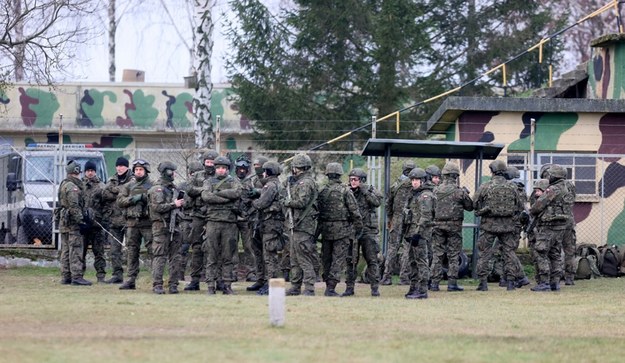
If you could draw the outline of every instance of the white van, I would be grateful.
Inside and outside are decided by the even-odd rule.
[[[97,175],[103,182],[107,182],[107,171],[104,157],[102,153],[90,148],[89,145],[77,145],[73,144],[61,146],[50,144],[28,146],[24,151],[18,151],[14,149],[7,153],[0,155],[0,175],[5,184],[0,193],[0,244],[25,244],[50,245],[53,241],[53,229],[59,229],[53,223],[53,209],[58,206],[58,187],[60,183],[66,177],[65,164],[71,160],[78,162],[84,173],[84,166],[87,161],[93,161],[97,168]]]

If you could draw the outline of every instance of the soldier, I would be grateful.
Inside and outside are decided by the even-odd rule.
[[[440,291],[439,284],[442,278],[442,260],[447,254],[448,266],[448,291],[464,291],[457,283],[459,268],[459,256],[463,246],[462,233],[462,227],[464,216],[464,211],[473,211],[473,202],[466,188],[458,186],[458,179],[460,172],[459,166],[452,162],[447,162],[442,170],[442,183],[434,188],[434,193],[437,201],[432,236],[433,254],[431,291]]]
[[[538,272],[538,257],[535,250],[536,238],[535,228],[538,220],[532,219],[528,224],[525,231],[527,236],[528,243],[528,247],[535,271]],[[534,186],[533,191],[529,198],[530,208],[534,205],[536,201],[544,192],[548,188],[549,184],[549,179],[539,179],[534,182]],[[536,284],[539,284],[539,276],[537,272],[535,275]]]
[[[239,213],[237,216],[237,226],[243,249],[243,254],[241,260],[237,263],[245,274],[246,281],[257,281],[257,266],[252,246],[252,233],[258,219],[256,214],[252,214],[252,201],[260,196],[259,189],[255,187],[254,183],[258,178],[251,179],[256,175],[250,175],[250,162],[244,154],[235,161],[235,174],[239,180],[242,186],[242,190],[241,199],[239,205]],[[238,260],[238,253],[235,253],[236,260]]]
[[[498,239],[502,246],[505,276],[508,282],[507,291],[515,290],[516,286],[513,264],[516,246],[518,245],[518,238],[515,217],[522,208],[522,202],[515,187],[505,179],[506,165],[503,161],[495,160],[488,165],[492,173],[492,179],[479,187],[474,198],[474,208],[476,216],[481,217],[480,230],[478,241],[478,251],[477,274],[480,281],[477,291],[488,291],[487,279],[489,264],[496,246],[495,239]]]
[[[266,263],[264,259],[264,255],[262,238],[262,234],[260,230],[259,215],[259,211],[254,211],[250,216],[251,246],[254,256],[256,274],[259,278],[261,276],[266,277],[267,273],[265,270]],[[248,192],[255,200],[260,194],[260,188],[263,188],[261,181],[264,172],[263,165],[269,160],[263,156],[258,156],[253,160],[254,175],[248,182]],[[267,281],[263,280],[259,282],[258,278],[255,283],[245,289],[248,291],[258,291],[262,288],[264,288]]]
[[[151,245],[153,237],[152,234],[152,223],[148,214],[148,191],[152,186],[152,182],[149,178],[150,168],[150,164],[146,161],[142,159],[136,159],[132,163],[133,180],[125,184],[118,195],[117,203],[119,207],[124,209],[126,220],[126,231],[128,279],[120,286],[121,290],[135,289],[140,266],[139,267],[141,241],[143,240],[150,260],[152,253]]]
[[[405,161],[402,166],[402,174],[396,182],[391,186],[386,203],[386,208],[388,221],[388,227],[390,235],[388,241],[388,247],[385,260],[384,273],[381,283],[383,285],[392,285],[392,273],[393,267],[396,263],[398,251],[402,241],[402,231],[403,209],[406,202],[412,192],[411,183],[408,177],[411,170],[415,168],[415,163],[411,161]],[[408,251],[403,252],[408,254]]]
[[[335,297],[340,295],[335,291],[336,286],[340,280],[341,273],[344,271],[349,247],[354,242],[355,236],[361,236],[363,227],[362,218],[355,197],[349,188],[340,182],[343,171],[341,164],[337,163],[327,163],[325,174],[328,178],[328,183],[318,194],[319,217],[318,230],[322,237],[322,261],[324,274],[323,278],[326,284],[325,296]]]
[[[200,280],[205,271],[204,271],[206,259],[205,251],[203,250],[204,240],[203,236],[206,223],[206,207],[204,202],[201,197],[204,182],[215,175],[215,169],[214,160],[220,155],[214,150],[208,150],[202,156],[202,161],[204,166],[204,170],[194,173],[190,188],[187,192],[188,197],[193,198],[191,232],[191,238],[190,236],[192,255],[190,269],[191,282],[183,289],[186,291],[196,291],[200,290]]]
[[[103,217],[104,225],[108,227],[109,235],[108,233],[110,248],[110,255],[112,271],[112,277],[105,282],[115,284],[123,282],[123,249],[122,251],[125,225],[125,219],[120,208],[117,205],[118,194],[125,184],[130,181],[132,177],[132,173],[128,167],[129,163],[127,159],[123,157],[119,157],[116,161],[116,175],[112,176],[108,181],[102,192],[102,198],[104,203],[103,210]]]
[[[268,283],[269,279],[278,277],[279,271],[279,267],[278,252],[284,248],[285,243],[283,236],[284,216],[282,202],[282,186],[278,178],[281,173],[281,167],[276,161],[268,161],[263,166],[265,178],[260,181],[264,184],[259,198],[253,201],[252,206],[260,212],[258,216],[260,224],[259,228],[261,235],[264,266],[262,270],[262,274],[258,275],[257,284],[262,282],[263,286],[257,291],[257,295],[267,295],[269,291]]]
[[[559,283],[562,276],[562,241],[570,222],[571,217],[568,210],[572,195],[564,182],[568,172],[562,166],[555,164],[548,169],[549,181],[549,186],[531,207],[530,212],[538,221],[536,228],[536,242],[534,248],[536,253],[538,269],[537,273],[539,284],[530,290],[534,291],[556,291],[560,290]]]
[[[305,285],[304,296],[314,296],[314,286],[316,279],[315,265],[318,260],[316,243],[314,236],[316,230],[317,206],[318,189],[312,175],[312,161],[307,154],[298,154],[293,157],[292,163],[293,185],[287,184],[288,195],[284,203],[285,207],[289,208],[289,225],[291,269],[292,273],[291,282],[291,288],[287,291],[287,295],[295,296],[301,294],[302,283]]]
[[[427,182],[434,184],[434,186],[438,186],[440,184],[441,180],[441,170],[438,166],[434,165],[430,165],[425,169],[427,176]]]
[[[169,161],[164,161],[159,164],[157,169],[161,175],[159,181],[149,189],[148,194],[150,219],[152,223],[152,236],[153,266],[152,270],[153,284],[153,293],[158,294],[164,294],[163,283],[164,265],[169,264],[170,274],[168,289],[170,294],[178,294],[179,272],[181,256],[180,252],[181,234],[179,228],[179,210],[184,204],[184,197],[175,189],[174,182],[175,171],[177,167]]]
[[[290,245],[291,247],[289,231],[290,231],[288,218],[286,218],[286,208],[283,207],[283,213],[285,216],[285,222],[283,230],[283,237],[285,241],[285,246],[281,252],[280,263],[280,267],[282,271],[284,278],[286,282],[290,282],[291,261],[290,260]],[[290,176],[284,180],[282,184],[283,187],[282,192],[283,192],[282,199],[287,199],[287,188],[292,188],[294,184],[295,180],[292,176]]]
[[[102,212],[104,203],[102,197],[103,186],[96,173],[96,164],[90,160],[85,163],[85,169],[83,181],[84,188],[85,209],[89,217],[93,222],[90,228],[84,236],[83,262],[85,259],[88,247],[91,244],[94,260],[94,266],[98,283],[104,283],[106,263],[104,255],[104,246],[105,236],[104,236]],[[85,265],[87,264],[83,264],[83,274]]]
[[[193,161],[189,163],[188,168],[187,178],[185,182],[181,183],[178,187],[179,190],[184,192],[184,198],[185,202],[182,208],[182,211],[179,215],[181,219],[179,228],[182,236],[182,240],[180,252],[181,255],[179,272],[180,272],[179,280],[183,281],[188,261],[189,249],[191,245],[192,223],[193,219],[192,215],[194,203],[194,198],[192,198],[187,194],[192,185],[193,175],[198,172],[204,169],[204,166],[198,161]]]
[[[234,278],[233,273],[233,256],[237,248],[237,234],[236,225],[237,217],[234,211],[241,196],[241,184],[229,174],[231,163],[227,157],[219,156],[214,161],[216,175],[204,181],[204,186],[201,195],[202,199],[206,204],[206,230],[208,231],[204,245],[204,250],[207,254],[205,271],[206,269],[207,294],[212,295],[216,293],[216,282],[221,278],[223,282],[222,294],[227,295],[235,294],[230,286]]]
[[[406,206],[404,212],[406,215],[405,221],[406,239],[409,240],[411,248],[408,252],[411,261],[410,288],[408,292],[405,296],[408,299],[426,299],[428,296],[427,291],[429,276],[429,265],[427,259],[427,240],[431,239],[434,212],[436,207],[436,198],[433,192],[433,184],[426,184],[427,173],[422,168],[415,168],[408,174],[411,181],[412,191],[411,198],[407,200]]]
[[[79,177],[81,171],[81,167],[77,162],[72,160],[66,166],[67,177],[61,183],[59,187],[59,199],[61,208],[60,215],[61,249],[60,262],[61,276],[62,274],[61,284],[68,285],[88,286],[93,284],[89,281],[84,279],[84,255],[83,251],[84,247],[83,235],[86,234],[90,226],[90,221],[86,220],[84,214],[85,203],[83,194],[84,192],[84,186]]]
[[[378,236],[379,232],[378,223],[377,209],[381,204],[383,195],[371,185],[366,184],[367,174],[361,168],[353,168],[349,174],[349,185],[358,205],[360,213],[363,219],[363,227],[362,232],[357,240],[352,241],[352,245],[348,252],[346,280],[346,291],[340,296],[353,296],[354,292],[360,249],[367,264],[368,278],[371,289],[371,295],[375,297],[380,296],[379,289],[379,264],[378,259],[379,247]]]

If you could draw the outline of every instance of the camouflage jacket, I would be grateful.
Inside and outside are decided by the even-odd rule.
[[[319,212],[319,228],[324,240],[336,240],[351,236],[354,232],[358,233],[362,232],[363,223],[358,204],[350,188],[344,184],[338,179],[330,179],[328,183],[319,193],[317,201]]]
[[[287,188],[290,189],[290,199],[285,200],[285,207],[291,208],[293,216],[293,230],[299,232],[304,232],[314,236],[317,225],[316,221],[318,214],[317,204],[316,206],[318,191],[317,186],[309,170],[299,175],[293,177],[293,185],[287,184]],[[310,208],[306,208],[310,203]]]
[[[103,212],[102,211],[103,222],[114,227],[123,227],[125,224],[125,220],[122,211],[117,204],[117,200],[119,193],[123,188],[123,185],[130,181],[132,178],[132,173],[129,168],[128,171],[123,175],[121,177],[117,175],[112,176],[102,190]]]
[[[168,226],[171,220],[172,216],[172,212],[178,212],[178,211],[174,203],[174,198],[177,197],[177,191],[173,182],[160,180],[152,186],[148,191],[149,209],[150,221],[159,221],[163,222],[165,226]],[[178,223],[181,220],[176,215],[172,217],[178,219],[174,220],[174,224]]]
[[[387,196],[386,205],[387,216],[391,219],[401,218],[404,206],[405,206],[406,202],[410,197],[412,193],[412,189],[411,182],[409,178],[399,178],[391,187],[389,191],[389,195]]]
[[[215,176],[212,174],[208,174],[206,170],[201,170],[194,173],[190,182],[190,184],[186,192],[188,194],[190,203],[184,205],[192,209],[191,213],[190,213],[193,217],[204,218],[206,217],[206,205],[201,197],[205,181]]]
[[[381,204],[384,196],[376,189],[370,185],[362,183],[356,190],[352,189],[352,193],[353,193],[359,208],[360,213],[363,219],[363,233],[371,234],[375,234],[379,233],[379,223],[377,213],[377,209]]]
[[[236,223],[239,210],[238,202],[241,196],[241,184],[237,179],[229,175],[222,177],[214,176],[204,181],[203,190],[200,197],[206,206],[206,218],[208,221],[221,222]]]
[[[85,207],[90,216],[100,223],[102,223],[103,219],[103,214],[104,204],[102,192],[103,192],[104,186],[96,175],[91,179],[83,178],[84,191]]]
[[[147,175],[138,181],[134,175],[131,181],[123,185],[118,196],[117,202],[119,207],[123,209],[124,216],[126,217],[126,225],[130,227],[143,227],[150,226],[151,222],[149,218],[148,203],[148,198],[147,193],[153,184]]]
[[[571,223],[570,219],[572,218],[567,212],[567,208],[566,204],[570,202],[566,199],[571,197],[564,180],[559,180],[550,185],[531,207],[530,212],[539,219],[538,224],[540,226],[548,226],[552,229],[564,229]]]
[[[284,219],[282,197],[283,192],[282,191],[283,187],[280,182],[277,176],[272,176],[266,179],[265,185],[262,188],[260,197],[251,203],[253,207],[259,211],[259,219],[262,221],[271,219],[283,221]]]
[[[473,205],[477,216],[481,216],[480,229],[488,232],[499,233],[513,232],[517,229],[517,225],[515,222],[514,216],[508,217],[499,217],[489,216],[488,213],[480,215],[492,207],[487,204],[487,197],[491,188],[496,184],[510,183],[502,176],[498,175],[494,175],[491,180],[482,184],[476,192]],[[516,210],[520,211],[523,207],[517,192],[517,197],[515,202],[516,206]]]
[[[58,195],[61,207],[60,230],[62,232],[74,231],[79,229],[78,224],[85,224],[84,215],[85,202],[84,197],[84,186],[81,180],[72,176],[68,176],[60,184]]]
[[[411,198],[407,200],[404,213],[410,216],[407,220],[408,226],[404,227],[406,231],[405,236],[409,237],[418,234],[422,238],[430,240],[433,225],[434,213],[436,206],[436,198],[432,186],[427,184],[413,191]]]
[[[252,202],[259,196],[252,197],[251,194],[254,190],[258,190],[264,187],[261,182],[257,175],[252,174],[241,180],[240,181],[242,189],[241,196],[239,204],[239,210],[238,221],[244,221],[259,218],[256,216],[250,215],[253,213]]]
[[[464,218],[464,211],[473,211],[473,202],[466,189],[458,186],[455,179],[443,177],[443,182],[433,189],[437,201],[434,220],[437,226],[449,221],[462,221]]]

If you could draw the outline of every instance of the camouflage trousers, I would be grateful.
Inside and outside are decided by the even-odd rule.
[[[574,279],[576,272],[575,254],[576,248],[576,234],[575,227],[573,226],[566,229],[562,241],[562,249],[564,253],[564,273],[566,278]]]
[[[535,280],[538,285],[539,282],[538,267],[537,263],[538,259],[537,253],[535,249],[536,241],[536,235],[534,231],[527,233],[528,248],[534,269],[535,273]]]
[[[60,264],[61,275],[64,280],[75,279],[83,277],[84,265],[84,260],[83,255],[84,245],[83,236],[79,233],[78,229],[61,233],[61,241]]]
[[[96,271],[96,276],[99,278],[104,278],[105,274],[106,263],[104,251],[104,243],[105,239],[104,232],[99,226],[91,229],[90,232],[83,236],[84,245],[83,252],[83,261],[86,261],[86,257],[88,246],[92,246],[91,247],[94,257],[94,268]],[[86,268],[86,263],[83,263],[83,275]]]
[[[336,240],[331,240],[323,239],[321,247],[321,258],[323,271],[322,278],[325,282],[332,281],[340,283],[341,275],[345,269],[348,253],[348,249],[351,244],[351,239],[348,237]]]
[[[109,234],[105,234],[108,239],[110,247],[109,251],[112,271],[112,276],[118,278],[123,279],[123,247],[121,243],[125,242],[124,241],[124,226],[111,226],[108,230],[109,233],[113,235],[115,239]]]
[[[175,232],[172,237],[169,232],[168,227],[163,221],[153,221],[152,228],[153,239],[152,246],[153,259],[152,266],[152,272],[153,286],[163,286],[163,277],[166,264],[170,268],[168,286],[178,286],[180,272],[180,266],[181,256],[180,252],[181,240],[181,233]]]
[[[537,228],[535,249],[537,259],[536,263],[538,268],[537,272],[539,283],[558,283],[562,277],[563,273],[562,268],[562,242],[566,229],[553,229],[552,226],[538,226]]]
[[[281,253],[280,264],[280,268],[284,271],[290,270],[291,268],[290,257],[290,238],[289,233],[283,233],[283,237],[285,241],[285,245]]]
[[[428,254],[427,249],[428,244],[427,239],[423,238],[419,240],[416,246],[411,246],[408,252],[410,264],[410,286],[416,288],[419,293],[426,293],[428,288],[428,281],[430,277],[430,271],[428,261]]]
[[[204,239],[203,235],[206,222],[204,218],[194,216],[191,223],[190,241],[191,249],[191,253],[190,274],[192,281],[199,282],[203,274],[205,274],[205,267],[206,263],[205,254],[203,249],[204,243]]]
[[[431,267],[432,282],[437,284],[443,279],[443,260],[446,254],[448,263],[448,269],[447,273],[449,282],[457,280],[459,271],[459,256],[463,245],[462,234],[462,220],[456,221],[437,222],[437,225],[433,228],[432,235],[433,257]]]
[[[525,277],[525,273],[524,272],[523,267],[516,253],[511,255],[512,261],[511,263],[512,273],[515,279],[521,279]],[[519,226],[515,232],[516,240],[516,245],[512,250],[517,251],[520,240],[521,227]],[[504,243],[498,243],[499,252],[503,257],[504,249]]]
[[[180,222],[179,227],[181,236],[180,253],[180,260],[179,258],[180,265],[178,269],[179,273],[179,280],[184,280],[185,273],[187,268],[189,257],[189,251],[191,244],[192,220],[184,219]]]
[[[513,263],[516,249],[518,245],[518,236],[516,231],[504,232],[492,232],[481,229],[478,238],[478,250],[477,275],[480,280],[486,281],[489,274],[489,266],[495,250],[498,246],[498,244],[502,244],[502,255],[504,263],[504,273],[507,281],[514,281],[515,279]]]
[[[357,242],[355,249],[352,245],[348,251],[346,275],[346,285],[354,287],[357,275],[357,267],[359,262],[360,250],[367,265],[367,276],[372,288],[379,286],[380,278],[380,268],[378,259],[379,247],[377,239],[377,234],[363,234]]]
[[[392,276],[393,267],[397,262],[399,249],[402,243],[402,217],[400,213],[399,217],[393,215],[392,224],[392,228],[390,231],[385,259],[384,272],[384,278]],[[409,253],[404,253],[407,255]]]
[[[314,291],[314,286],[316,279],[315,265],[318,265],[319,260],[316,243],[311,234],[299,231],[294,231],[290,246],[291,268],[292,275],[291,282],[292,286],[299,289],[303,283],[307,291]]]
[[[206,281],[209,286],[213,286],[216,281],[220,280],[229,285],[234,279],[234,266],[233,257],[237,250],[237,231],[235,223],[211,221],[207,221],[206,226],[207,233],[203,248],[206,255]]]
[[[237,225],[243,250],[241,261],[238,261],[238,265],[245,271],[247,277],[252,276],[257,274],[257,265],[255,259],[255,253],[253,250],[252,245],[253,223],[246,220],[237,221]],[[238,253],[234,255],[236,255],[236,260],[238,260]]]
[[[128,270],[127,275],[130,280],[136,280],[140,267],[140,249],[142,240],[147,250],[148,258],[149,261],[145,264],[150,266],[152,257],[152,239],[153,239],[151,226],[145,226],[138,227],[134,226],[132,227],[127,227],[126,232],[127,256],[127,268]]]
[[[262,274],[262,281],[268,281],[269,279],[279,277],[280,267],[280,262],[278,256],[278,252],[284,247],[282,233],[283,221],[275,220],[268,220],[263,222],[261,229],[262,239],[262,259],[264,263]]]

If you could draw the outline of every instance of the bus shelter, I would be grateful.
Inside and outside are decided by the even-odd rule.
[[[384,195],[388,196],[391,183],[391,157],[420,158],[463,159],[471,159],[476,161],[475,190],[479,187],[481,181],[483,160],[495,160],[506,145],[502,144],[477,142],[438,141],[424,140],[390,139],[381,139],[371,138],[367,142],[362,152],[362,156],[375,156],[384,158]],[[463,228],[473,228],[472,258],[471,265],[474,274],[477,261],[477,243],[479,218],[476,218],[476,223],[471,225],[465,224]],[[382,215],[382,250],[385,257],[387,253],[388,243],[387,217],[385,209]]]

